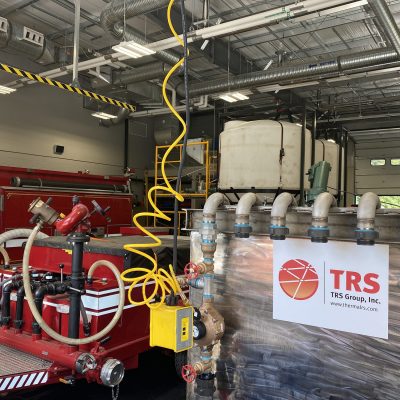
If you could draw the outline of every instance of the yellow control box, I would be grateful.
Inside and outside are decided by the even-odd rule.
[[[193,336],[192,332],[193,328],[193,307],[181,306],[170,306],[163,304],[159,308],[150,310],[150,346],[156,346],[173,350],[175,353],[187,350],[193,347]]]

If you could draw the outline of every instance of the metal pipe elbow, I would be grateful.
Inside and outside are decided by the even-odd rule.
[[[359,245],[375,245],[375,240],[379,237],[379,233],[375,229],[375,224],[376,210],[381,207],[381,203],[379,197],[375,193],[371,192],[366,192],[361,198],[358,206],[357,215],[357,227],[355,231],[358,246]]]
[[[250,213],[251,209],[258,201],[257,195],[254,193],[247,193],[241,197],[238,203],[236,210],[236,215],[234,229],[236,237],[241,238],[248,238],[252,230],[249,222],[250,218]]]
[[[270,235],[271,240],[285,240],[287,235],[289,234],[289,230],[286,225],[286,217],[288,210],[289,206],[296,206],[296,202],[294,197],[291,193],[284,192],[279,195],[275,200],[271,212]]]
[[[312,242],[321,243],[328,243],[328,238],[330,233],[328,225],[328,217],[329,211],[331,207],[336,206],[336,198],[332,194],[328,192],[324,192],[319,195],[316,199],[313,206],[312,215],[312,221],[311,226],[308,231],[308,235],[311,239]]]

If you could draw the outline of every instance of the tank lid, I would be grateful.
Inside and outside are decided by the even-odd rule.
[[[248,123],[245,121],[236,120],[234,121],[229,121],[224,124],[224,130],[234,129]]]

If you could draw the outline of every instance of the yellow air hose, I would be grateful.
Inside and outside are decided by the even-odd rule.
[[[180,122],[183,128],[181,133],[177,139],[172,143],[163,156],[161,164],[161,171],[165,186],[157,185],[152,187],[148,192],[148,202],[154,210],[153,212],[144,212],[136,214],[133,218],[134,225],[142,232],[154,241],[150,243],[132,244],[125,245],[124,249],[130,251],[143,257],[150,261],[153,266],[152,271],[142,267],[136,267],[125,270],[121,275],[122,280],[129,283],[128,298],[130,303],[138,306],[142,305],[146,305],[150,308],[156,309],[162,305],[165,301],[166,295],[172,292],[178,294],[182,291],[176,277],[172,265],[169,265],[169,272],[163,269],[158,269],[158,265],[156,257],[146,253],[141,249],[149,249],[161,246],[162,242],[160,238],[154,235],[141,225],[139,219],[145,217],[154,217],[170,222],[171,218],[158,208],[153,199],[153,194],[157,191],[172,194],[178,201],[182,202],[185,198],[179,193],[173,189],[166,175],[165,169],[165,165],[169,156],[172,151],[186,135],[187,131],[187,127],[185,121],[174,108],[167,96],[167,85],[170,78],[184,63],[185,59],[184,57],[175,64],[167,74],[163,82],[162,89],[162,93],[166,104],[173,114]],[[175,30],[171,18],[171,10],[176,0],[171,0],[168,6],[167,14],[169,27],[174,36],[181,46],[184,47],[184,43]],[[142,285],[142,291],[143,301],[137,301],[132,298],[133,290],[138,285]],[[149,296],[146,292],[147,283],[155,281],[154,289]],[[161,297],[159,302],[153,302],[158,293]]]

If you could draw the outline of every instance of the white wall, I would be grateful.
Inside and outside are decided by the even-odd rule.
[[[400,195],[400,166],[390,166],[390,158],[400,158],[400,140],[392,140],[390,141],[362,142],[356,144],[356,188],[357,194],[362,194],[369,191],[372,191],[380,195]],[[386,166],[370,166],[370,159],[379,159],[382,158],[386,159]]]
[[[100,127],[98,120],[91,116],[91,111],[83,109],[81,96],[50,87],[38,84],[34,84],[18,90],[15,94],[0,97],[0,165],[74,172],[80,170],[87,169],[94,174],[122,174],[123,168],[124,124],[109,128]],[[65,153],[60,156],[53,154],[53,148],[55,144],[65,146]]]

